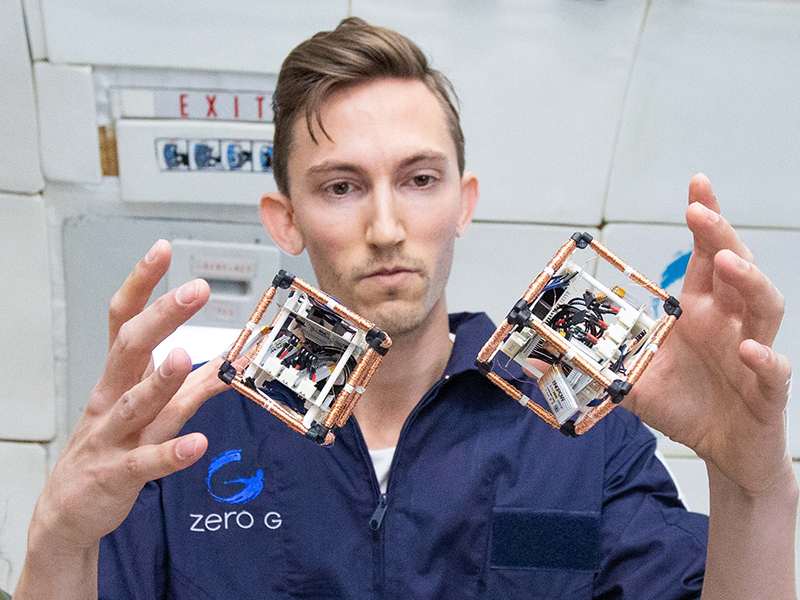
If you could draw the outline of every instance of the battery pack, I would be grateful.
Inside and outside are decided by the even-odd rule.
[[[578,402],[569,383],[564,375],[563,371],[559,365],[555,365],[550,369],[539,380],[539,386],[552,412],[555,416],[559,424],[566,422],[579,408]]]

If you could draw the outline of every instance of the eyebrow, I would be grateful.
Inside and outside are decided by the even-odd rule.
[[[306,176],[311,176],[336,172],[362,174],[365,172],[362,168],[351,163],[332,160],[325,160],[318,164],[312,166],[306,171]],[[407,168],[415,165],[421,162],[429,162],[446,163],[448,156],[440,151],[429,150],[420,152],[404,159],[399,164],[399,168]]]
[[[340,172],[361,174],[365,173],[363,169],[351,163],[342,162],[330,160],[326,160],[307,169],[306,175],[310,176],[322,174],[327,174],[333,172]]]
[[[414,165],[420,162],[431,162],[446,163],[447,159],[447,155],[438,151],[431,150],[429,151],[424,151],[402,160],[399,166],[402,168],[406,168]]]

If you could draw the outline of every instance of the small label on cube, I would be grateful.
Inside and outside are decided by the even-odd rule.
[[[539,386],[552,412],[556,417],[560,425],[566,422],[578,409],[578,403],[570,386],[567,382],[560,367],[554,365],[539,381]]]

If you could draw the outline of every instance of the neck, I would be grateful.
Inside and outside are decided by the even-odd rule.
[[[369,450],[396,446],[402,427],[412,410],[424,395],[442,375],[450,356],[452,344],[449,338],[449,324],[444,295],[432,309],[421,325],[409,332],[399,335],[392,335],[392,346],[372,378],[367,389],[355,408],[354,412]]]

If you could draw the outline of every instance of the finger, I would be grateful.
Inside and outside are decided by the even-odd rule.
[[[541,375],[537,375],[536,371],[540,372],[540,374],[546,373],[552,366],[552,365],[540,359],[535,359],[529,358],[525,361],[532,367],[532,371],[524,367],[523,368],[523,372],[528,376],[538,380]]]
[[[729,250],[721,250],[715,258],[712,279],[713,294],[715,306],[723,313],[740,321],[743,317],[744,309],[744,300],[735,286],[736,281],[731,281],[730,277],[722,277],[730,269],[739,270],[739,261],[748,263]]]
[[[111,348],[122,324],[141,312],[149,299],[155,287],[169,268],[171,257],[170,245],[166,240],[160,239],[151,248],[145,256],[137,264],[116,293],[112,296],[109,307],[109,349]]]
[[[183,349],[173,349],[155,373],[140,383],[123,393],[108,416],[108,421],[104,431],[105,436],[115,441],[126,438],[141,431],[145,426],[152,422],[179,389],[191,370],[191,360]]]
[[[719,251],[728,249],[749,262],[754,262],[753,254],[740,239],[738,234],[725,218],[699,203],[694,203],[686,210],[686,221],[689,228],[693,232],[694,245],[687,269],[683,289],[686,293],[701,293],[711,291],[714,266],[714,258]]]
[[[716,197],[713,193],[711,184],[707,176],[702,173],[698,173],[690,180],[689,189],[689,203],[691,204],[696,202],[701,204],[713,211],[717,213],[722,213]]]
[[[750,339],[742,342],[739,347],[739,355],[742,362],[756,375],[759,387],[764,398],[779,412],[783,412],[788,402],[791,389],[792,370],[787,358],[776,352],[770,347]]]
[[[731,251],[725,250],[719,252],[715,258],[715,301],[717,294],[717,282],[729,290],[731,296],[737,297],[741,316],[743,335],[764,344],[771,345],[777,335],[785,309],[785,300],[783,296],[766,275],[755,265],[739,257]]]
[[[151,357],[149,362],[143,374],[142,379],[144,379],[150,376],[155,370],[155,366],[154,361],[151,353]]]
[[[217,377],[222,358],[217,358],[208,362],[190,373],[178,391],[150,425],[146,428],[143,439],[145,443],[154,444],[161,443],[175,436],[206,400],[228,389],[227,385]]]
[[[114,402],[125,392],[139,382],[151,358],[152,351],[159,343],[193,315],[206,303],[209,295],[209,286],[204,280],[196,279],[162,296],[143,311],[122,325],[109,354],[104,373],[95,390],[109,402]]]
[[[133,481],[140,486],[149,481],[164,477],[193,464],[205,453],[209,441],[203,434],[193,433],[161,444],[140,446],[125,454],[123,458],[124,468],[118,470],[121,485],[130,486]]]
[[[729,248],[747,260],[753,262],[752,254],[739,238],[737,233],[721,215],[721,209],[708,178],[700,172],[691,179],[689,187],[689,207],[687,211],[687,222],[695,235],[695,246],[702,252],[708,247],[703,241],[709,241],[712,245],[709,249],[711,258],[720,249]],[[698,246],[697,231],[712,233],[711,237],[702,239]],[[718,247],[714,248],[715,243]]]

